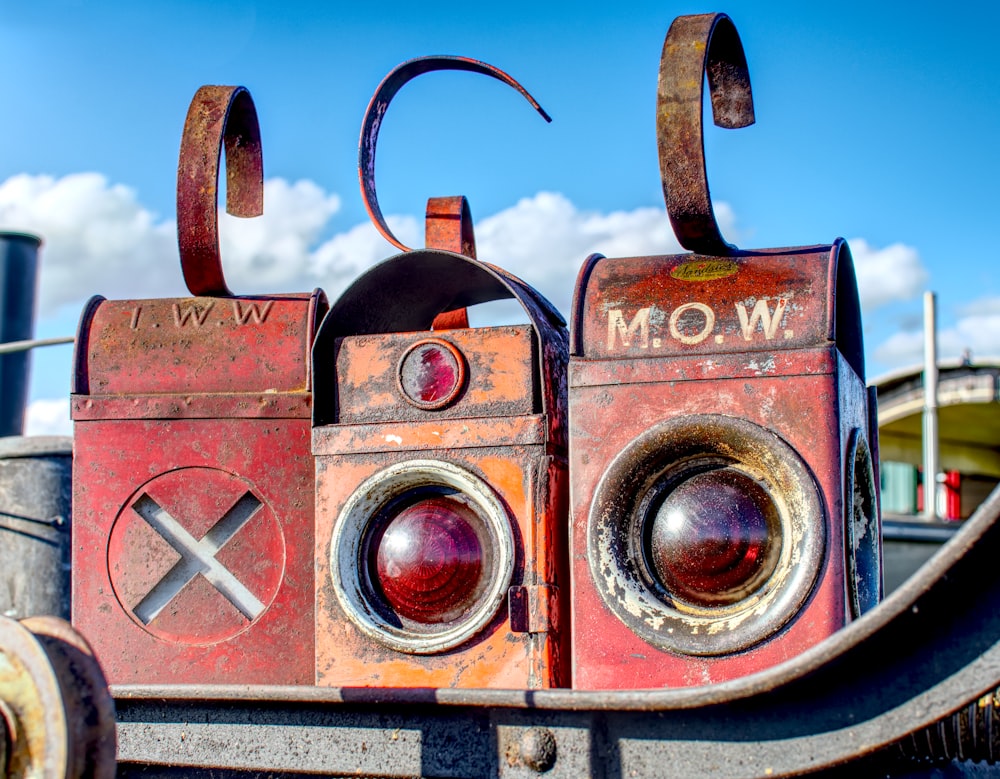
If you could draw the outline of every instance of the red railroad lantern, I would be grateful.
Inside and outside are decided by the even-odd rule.
[[[243,217],[260,214],[263,179],[257,114],[248,91],[238,87],[203,87],[195,95],[186,121],[178,171],[178,223],[181,264],[192,298],[110,301],[96,296],[86,307],[79,327],[72,404],[75,427],[72,613],[74,625],[92,640],[111,683],[311,683],[313,676],[313,464],[310,451],[311,397],[309,364],[312,341],[327,304],[323,292],[234,297],[226,286],[219,258],[216,197],[221,146],[226,145],[228,210]]]
[[[695,254],[615,259],[591,256],[580,273],[574,301],[569,382],[573,592],[573,687],[589,689],[691,686],[724,681],[772,666],[816,644],[878,601],[880,594],[880,538],[867,392],[865,388],[859,302],[851,257],[846,244],[743,252],[725,243],[716,225],[708,192],[701,137],[702,82],[707,71],[717,124],[738,128],[754,121],[745,57],[735,27],[725,15],[678,17],[669,31],[661,59],[658,129],[667,208],[680,242]]]
[[[568,337],[563,319],[540,295],[501,270],[476,261],[469,209],[464,198],[435,198],[427,204],[427,251],[406,251],[366,272],[336,301],[320,329],[314,349],[315,408],[312,452],[316,455],[317,684],[336,686],[498,687],[535,688],[566,685],[568,632],[559,615],[567,595],[565,377]],[[404,250],[382,219],[374,192],[374,151],[378,127],[388,102],[402,84],[419,73],[444,68],[469,70],[497,77],[526,93],[510,77],[484,64],[458,58],[427,58],[406,63],[385,79],[372,101],[362,133],[360,176],[370,214],[384,236]],[[511,297],[521,304],[529,322],[523,325],[469,328],[465,306]]]
[[[566,593],[565,329],[557,312],[517,280],[466,256],[431,250],[396,255],[359,278],[332,307],[319,332],[314,352],[316,399],[312,449],[316,457],[317,684],[334,686],[545,687],[565,684],[565,626],[559,622],[560,603]],[[432,320],[451,307],[513,297],[525,308],[528,325],[430,330]]]

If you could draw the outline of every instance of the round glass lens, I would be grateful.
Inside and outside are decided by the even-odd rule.
[[[446,405],[455,397],[461,387],[463,373],[459,355],[445,344],[431,341],[418,344],[403,357],[399,370],[400,382],[403,392],[410,401],[421,407],[434,408]]]
[[[377,543],[374,556],[377,581],[388,605],[400,616],[421,623],[436,624],[454,621],[466,613],[476,602],[481,592],[485,557],[482,541],[477,530],[481,523],[472,510],[462,502],[446,497],[430,497],[413,504],[402,510],[389,522]]]
[[[674,486],[652,510],[647,531],[647,554],[655,575],[671,596],[697,606],[720,606],[734,603],[750,595],[764,583],[774,570],[781,547],[781,524],[776,506],[767,491],[753,478],[733,468],[719,468],[698,473]]]

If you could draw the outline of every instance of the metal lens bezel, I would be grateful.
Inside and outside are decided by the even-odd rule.
[[[434,654],[452,649],[470,640],[495,618],[507,594],[514,572],[515,542],[508,514],[499,498],[483,480],[466,469],[442,460],[412,460],[383,469],[362,483],[346,501],[334,525],[330,549],[330,573],[333,592],[348,619],[367,636],[396,651],[412,654]],[[481,520],[492,543],[492,569],[478,601],[461,619],[436,625],[419,625],[407,620],[392,619],[386,613],[387,605],[380,601],[369,578],[368,540],[386,510],[408,493],[433,490],[435,488],[457,492]]]
[[[609,465],[597,486],[588,519],[588,560],[593,581],[605,605],[635,634],[657,648],[689,655],[712,656],[744,650],[771,637],[797,613],[809,595],[821,569],[826,539],[825,512],[816,481],[801,458],[775,433],[742,419],[720,415],[694,415],[661,422],[631,441]],[[675,600],[652,581],[642,554],[636,554],[636,538],[641,536],[642,506],[651,490],[659,489],[663,479],[705,463],[725,462],[749,475],[766,487],[778,510],[782,532],[782,544],[774,572],[758,589],[737,603],[714,607],[701,607]]]
[[[409,346],[398,360],[396,371],[396,382],[399,393],[406,401],[415,407],[425,410],[439,410],[451,405],[461,394],[465,388],[467,377],[467,368],[465,359],[461,351],[448,341],[438,338],[424,338]],[[412,395],[407,390],[404,378],[404,372],[408,359],[418,350],[427,346],[437,347],[450,356],[456,365],[456,377],[450,390],[444,396],[432,401],[426,401]]]

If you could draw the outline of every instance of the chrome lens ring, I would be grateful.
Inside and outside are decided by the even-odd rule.
[[[607,468],[597,487],[588,520],[588,559],[592,578],[606,606],[644,641],[661,649],[692,655],[711,656],[741,651],[767,639],[785,625],[801,608],[817,579],[825,548],[825,512],[815,480],[800,457],[776,433],[742,419],[720,415],[692,415],[658,423],[629,443]],[[715,607],[699,607],[673,598],[653,581],[635,539],[642,537],[643,507],[649,503],[646,496],[665,480],[671,480],[702,463],[722,463],[763,485],[777,508],[782,538],[773,573],[752,593],[736,603]]]
[[[448,462],[437,460],[411,460],[383,469],[362,483],[346,501],[335,523],[330,545],[330,573],[333,592],[346,616],[361,632],[395,651],[413,654],[434,654],[452,649],[470,640],[493,620],[506,596],[514,572],[515,542],[508,514],[502,502],[489,485],[470,471]],[[482,521],[491,543],[492,562],[484,590],[473,608],[460,619],[437,626],[414,626],[395,624],[384,616],[384,607],[374,600],[368,574],[367,541],[385,509],[407,493],[436,487],[457,492]]]

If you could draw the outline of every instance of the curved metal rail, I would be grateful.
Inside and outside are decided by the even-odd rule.
[[[536,745],[554,744],[554,757],[545,777],[774,777],[799,775],[847,763],[882,750],[946,718],[1000,684],[1000,572],[994,562],[1000,551],[1000,491],[996,491],[926,567],[882,604],[811,651],[767,671],[721,685],[690,689],[616,692],[390,689],[116,687],[123,775],[144,764],[181,765],[193,769],[384,776],[517,777],[537,775],[530,766],[551,752]]]
[[[358,168],[362,197],[369,216],[379,233],[388,241],[402,251],[411,251],[392,232],[385,220],[378,202],[375,183],[375,156],[379,131],[390,102],[404,85],[421,74],[441,70],[457,70],[477,73],[495,78],[518,91],[547,122],[552,122],[550,117],[520,83],[503,71],[489,64],[469,58],[453,56],[428,56],[407,61],[393,69],[379,85],[369,104],[364,117],[359,145],[359,159]],[[433,248],[450,249],[444,246],[434,246]]]

